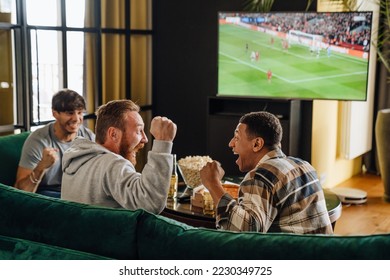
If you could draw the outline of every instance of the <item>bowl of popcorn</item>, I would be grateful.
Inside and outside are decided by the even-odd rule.
[[[186,185],[191,188],[195,188],[201,185],[202,185],[201,179],[200,176],[200,171],[208,162],[212,162],[212,159],[208,156],[186,156],[186,157],[179,159],[177,163],[178,163],[178,168],[181,175]]]

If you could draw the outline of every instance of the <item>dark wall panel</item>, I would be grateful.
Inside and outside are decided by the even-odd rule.
[[[178,158],[189,155],[203,155],[208,153],[208,114],[207,109],[208,97],[217,95],[217,11],[242,11],[244,0],[155,0],[153,6],[153,106],[154,115],[166,115],[178,124],[178,131],[173,150],[177,154]],[[275,2],[273,10],[303,10],[306,6],[306,1],[279,1]],[[226,146],[230,139],[225,139]]]

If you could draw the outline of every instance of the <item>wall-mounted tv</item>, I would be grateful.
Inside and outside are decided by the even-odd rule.
[[[218,96],[313,100],[320,99],[365,101],[367,97],[368,72],[372,33],[372,12],[275,12],[263,13],[241,12],[218,12]]]

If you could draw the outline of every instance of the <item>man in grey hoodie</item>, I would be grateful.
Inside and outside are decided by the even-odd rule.
[[[154,139],[152,148],[148,155],[148,160],[141,173],[135,171],[136,154],[148,141],[144,131],[144,122],[139,113],[140,107],[130,100],[114,100],[98,108],[95,131],[96,135],[96,143],[81,137],[75,139],[73,144],[64,154],[62,162],[63,166],[62,188],[61,199],[84,203],[118,208],[135,209],[141,208],[154,213],[160,213],[165,207],[173,164],[172,147],[177,128],[175,123],[165,117],[154,117],[151,123],[150,131]]]

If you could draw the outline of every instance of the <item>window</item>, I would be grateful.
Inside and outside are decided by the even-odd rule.
[[[146,118],[150,118],[152,105],[151,82],[151,61],[152,31],[151,12],[152,0],[0,0],[0,59],[5,62],[0,71],[0,93],[7,92],[1,95],[0,106],[7,107],[6,113],[0,107],[0,127],[5,124],[26,130],[53,120],[51,109],[51,98],[60,88],[71,88],[83,95],[87,103],[87,114],[92,115],[98,106],[112,99],[128,98],[138,102]]]

